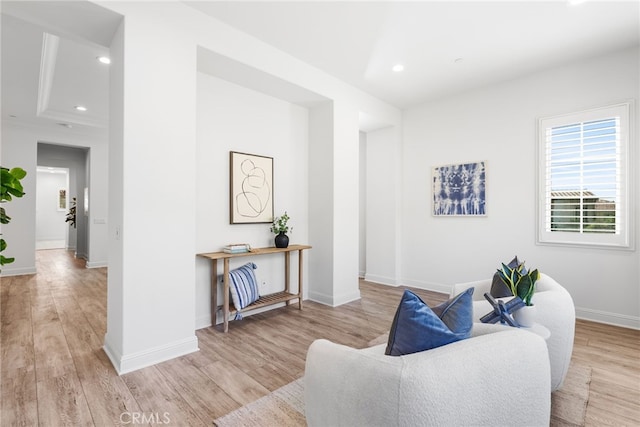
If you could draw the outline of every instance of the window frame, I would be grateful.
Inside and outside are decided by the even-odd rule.
[[[633,172],[630,167],[632,155],[631,141],[632,131],[631,120],[634,108],[633,100],[623,102],[570,113],[539,118],[537,125],[537,187],[536,191],[538,203],[537,210],[537,245],[572,246],[633,250],[634,216],[632,212],[634,204],[632,198]],[[620,233],[600,233],[566,232],[548,229],[547,223],[552,212],[547,212],[547,198],[552,196],[547,195],[546,181],[547,177],[547,160],[546,139],[547,129],[581,123],[612,118],[619,117],[620,135],[620,208],[615,220],[620,221]]]

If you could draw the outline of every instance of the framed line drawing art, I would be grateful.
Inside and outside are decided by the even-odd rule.
[[[485,161],[479,162],[441,166],[433,168],[433,216],[486,216],[486,178]]]
[[[271,223],[273,219],[273,158],[264,156],[230,151],[230,224],[253,223]]]

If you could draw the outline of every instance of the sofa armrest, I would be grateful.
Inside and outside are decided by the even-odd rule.
[[[305,374],[305,412],[309,426],[341,426],[366,425],[370,426],[423,425],[508,425],[526,420],[528,425],[548,425],[550,416],[549,363],[545,342],[535,334],[513,328],[506,328],[497,332],[478,336],[431,350],[398,357],[388,356],[365,350],[359,350],[322,340],[315,341],[308,350]],[[509,403],[497,397],[509,395]]]
[[[483,280],[468,282],[464,283],[454,284],[450,293],[450,297],[456,296],[470,287],[474,287],[473,300],[476,301],[485,300],[484,294],[491,291],[492,278]]]

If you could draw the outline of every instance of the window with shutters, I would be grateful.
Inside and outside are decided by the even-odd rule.
[[[539,183],[538,242],[543,243],[593,245],[626,248],[630,247],[630,229],[629,173],[628,168],[630,103],[625,103],[564,115],[539,119]]]

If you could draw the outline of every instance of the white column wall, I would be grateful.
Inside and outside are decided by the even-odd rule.
[[[347,103],[335,102],[333,114],[334,130],[333,163],[333,210],[332,214],[334,219],[333,230],[334,237],[333,260],[334,269],[333,274],[333,305],[340,305],[360,298],[358,275],[359,249],[359,110]]]
[[[398,266],[400,250],[401,228],[401,216],[398,210],[401,189],[399,181],[400,169],[399,163],[400,155],[398,144],[394,143],[398,137],[396,127],[388,127],[367,133],[367,202],[366,209],[367,239],[366,280],[394,286],[400,285],[400,270]]]
[[[113,79],[112,102],[123,104],[114,107],[122,116],[113,119],[111,171],[122,175],[122,181],[116,181],[110,195],[114,222],[110,238],[113,258],[109,261],[116,274],[109,276],[108,293],[114,294],[108,301],[108,326],[105,349],[118,371],[123,373],[197,350],[197,340],[195,334],[195,227],[196,83],[196,43],[173,13],[173,4],[154,3],[152,7],[140,8],[139,4],[120,4],[126,12],[124,23],[122,49],[115,48],[115,61],[122,61],[123,67]]]
[[[333,191],[334,173],[333,169],[334,143],[333,125],[334,113],[333,104],[328,102],[311,109],[309,117],[309,156],[308,160],[309,170],[309,234],[310,242],[313,246],[313,254],[309,253],[309,267],[310,275],[309,298],[327,305],[334,305],[334,285],[333,280],[335,267],[333,262],[334,252],[334,204]]]

